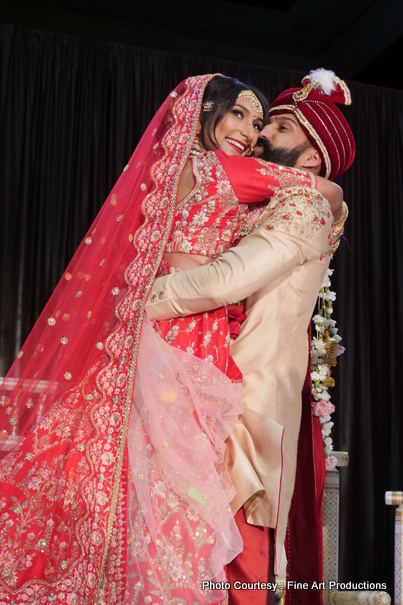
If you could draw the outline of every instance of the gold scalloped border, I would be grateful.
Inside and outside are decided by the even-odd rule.
[[[172,229],[166,228],[152,272],[144,289],[143,296],[137,311],[138,315],[135,330],[135,341],[133,345],[133,353],[129,371],[129,378],[126,389],[126,398],[123,416],[121,439],[118,451],[118,456],[112,493],[111,504],[103,551],[101,567],[95,597],[97,599],[104,583],[105,567],[110,545],[116,512],[119,488],[130,413],[135,376],[137,358],[145,305],[151,285],[154,281]],[[198,121],[196,119],[191,129],[191,134],[187,142],[188,153],[182,158],[173,183],[173,189],[168,212],[167,226],[171,226],[176,208],[176,199],[179,181],[197,133]],[[188,93],[192,78],[188,78],[186,92],[175,100],[172,110],[175,120],[173,125],[163,138],[162,143],[166,154],[156,163],[163,161],[168,153],[165,143],[165,139],[170,131],[177,125],[178,119],[175,113],[175,108],[178,102]],[[138,254],[141,254],[135,243],[138,233],[147,228],[150,222],[145,209],[145,201],[155,192],[154,187],[143,201],[143,210],[145,217],[145,221],[134,236],[133,242]],[[219,74],[210,74],[200,91],[200,96],[194,115],[200,115],[202,101],[204,90],[211,78]],[[127,298],[132,289],[128,275],[131,268],[136,262],[137,258],[128,266],[125,272],[125,277],[130,289],[119,305]],[[157,186],[153,168],[150,174],[155,186]],[[122,322],[117,309],[116,314],[120,322]],[[106,346],[107,351],[112,360],[112,354]],[[109,340],[114,335],[110,335]]]

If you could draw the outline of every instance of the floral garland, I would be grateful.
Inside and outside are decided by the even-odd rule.
[[[333,269],[327,269],[325,278],[319,293],[318,310],[317,314],[313,317],[316,333],[312,340],[311,353],[312,370],[311,374],[312,382],[312,414],[320,418],[325,453],[326,465],[327,470],[335,468],[338,459],[331,454],[333,445],[330,435],[334,424],[331,420],[331,415],[336,408],[330,401],[329,387],[333,387],[335,382],[331,375],[332,367],[336,366],[337,362],[336,357],[343,353],[345,349],[339,343],[341,338],[338,334],[335,320],[331,319],[333,311],[333,302],[336,298],[336,293],[330,290],[331,283],[330,277],[333,273]]]

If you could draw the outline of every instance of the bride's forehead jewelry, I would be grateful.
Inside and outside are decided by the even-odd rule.
[[[247,99],[250,103],[253,109],[257,112],[263,114],[263,110],[262,106],[260,102],[254,93],[250,90],[242,90],[238,96],[238,100],[243,99]]]
[[[241,99],[247,99],[250,103],[254,110],[258,113],[263,114],[263,110],[262,106],[260,102],[254,93],[250,90],[242,90],[238,96],[237,101]],[[213,109],[215,105],[214,101],[207,101],[202,104],[202,110],[205,112],[209,111]]]

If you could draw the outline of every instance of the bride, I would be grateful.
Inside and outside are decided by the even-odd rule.
[[[144,603],[225,603],[227,592],[219,587],[203,590],[202,581],[225,581],[224,568],[243,548],[229,505],[234,493],[226,474],[225,441],[241,412],[239,374],[230,359],[226,309],[154,325],[144,318],[144,306],[154,278],[165,271],[203,263],[226,250],[251,229],[265,200],[282,186],[299,185],[323,187],[323,182],[306,173],[277,167],[254,158],[241,158],[251,152],[268,111],[263,95],[228,77],[206,75],[187,79],[172,92],[152,120],[133,155],[67,269],[3,383],[0,413],[1,443],[5,456],[0,465],[0,572],[0,603],[60,603],[77,604]],[[240,178],[248,184],[242,197],[236,197],[232,183]],[[242,162],[232,165],[231,154]]]

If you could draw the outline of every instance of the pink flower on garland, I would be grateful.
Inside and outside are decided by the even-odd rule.
[[[313,402],[312,405],[312,414],[315,416],[320,417],[324,417],[332,414],[335,410],[335,406],[331,403],[328,401],[321,401],[317,402]]]
[[[325,463],[326,467],[326,470],[330,470],[334,469],[337,465],[337,459],[335,456],[331,456],[327,458],[326,459]]]

